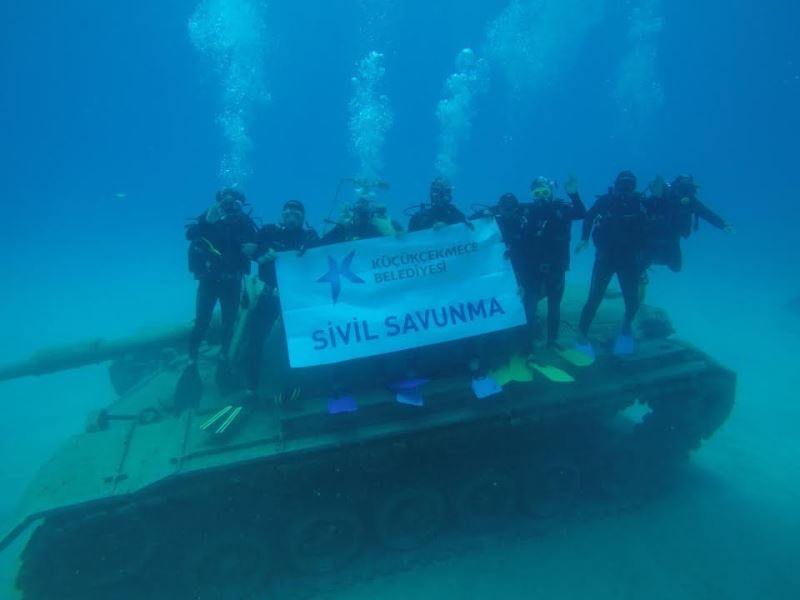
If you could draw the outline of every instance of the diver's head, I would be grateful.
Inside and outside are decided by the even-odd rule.
[[[519,199],[512,193],[505,193],[499,198],[497,206],[498,212],[498,216],[502,218],[508,218],[512,217],[519,207]]]
[[[366,196],[360,196],[353,205],[352,210],[352,219],[354,223],[359,224],[367,223],[372,219],[373,213],[373,207],[370,198]]]
[[[439,206],[449,204],[452,200],[452,187],[446,179],[442,178],[437,178],[431,183],[430,190],[430,201],[433,206]]]
[[[293,199],[288,201],[283,205],[282,212],[282,224],[288,229],[296,229],[301,228],[305,220],[305,212],[304,205],[298,200]]]
[[[531,195],[534,201],[539,202],[546,202],[552,200],[554,197],[554,182],[543,176],[539,176],[534,179],[531,184]]]
[[[637,180],[635,174],[629,170],[624,170],[619,173],[616,178],[614,184],[614,192],[617,194],[631,194],[635,192],[637,184]]]
[[[698,186],[691,175],[680,175],[674,179],[670,186],[674,194],[685,204],[689,203],[695,196]]]
[[[218,191],[216,195],[216,201],[224,216],[231,216],[241,214],[246,203],[246,199],[244,194],[237,190],[232,188],[225,188]]]

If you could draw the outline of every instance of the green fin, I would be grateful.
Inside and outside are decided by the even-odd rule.
[[[501,387],[509,383],[512,379],[509,365],[503,365],[503,366],[495,370],[490,373],[490,377],[496,381]]]
[[[512,380],[520,382],[529,382],[533,380],[533,374],[527,362],[526,356],[518,355],[514,355],[511,359],[509,366],[511,377],[512,375]]]
[[[533,380],[533,375],[524,357],[520,355],[513,355],[509,360],[508,364],[504,365],[489,374],[501,387],[512,381],[523,382],[529,382]]]
[[[529,365],[549,380],[556,383],[570,383],[575,381],[571,375],[565,371],[556,367],[549,365],[543,365],[532,363]]]
[[[567,348],[555,351],[561,358],[573,365],[577,367],[588,367],[594,363],[594,359],[581,352],[574,348]]]

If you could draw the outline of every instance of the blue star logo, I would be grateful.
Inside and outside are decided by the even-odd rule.
[[[341,292],[341,279],[343,278],[353,283],[365,283],[365,281],[351,271],[351,264],[354,257],[355,251],[353,251],[345,257],[340,266],[337,263],[336,259],[331,256],[328,256],[329,271],[324,275],[315,281],[319,283],[330,283],[333,302],[335,305]]]

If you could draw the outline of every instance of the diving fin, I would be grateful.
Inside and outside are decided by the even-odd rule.
[[[583,343],[577,342],[573,350],[592,362],[596,359],[596,354],[594,349],[591,343],[587,341]]]
[[[511,377],[513,381],[522,382],[529,382],[533,380],[533,373],[528,365],[526,357],[518,354],[512,357],[509,365]]]
[[[473,392],[478,399],[482,399],[501,393],[503,390],[502,386],[491,376],[487,376],[485,377],[476,377],[472,379],[471,385]]]
[[[174,405],[176,412],[181,412],[186,409],[193,408],[198,406],[202,397],[203,387],[197,364],[196,362],[191,362],[186,367],[178,380],[174,394]]]
[[[512,379],[509,365],[504,365],[490,373],[489,378],[496,382],[501,387],[509,383]]]
[[[620,333],[615,340],[613,352],[615,356],[629,356],[634,354],[636,350],[636,346],[634,338],[630,335]]]
[[[402,390],[398,390],[396,394],[396,400],[398,403],[412,406],[424,406],[424,397],[420,388],[416,387],[411,389]]]
[[[429,381],[425,379],[415,378],[413,379],[405,380],[395,383],[388,386],[396,392],[396,400],[398,403],[415,406],[424,406],[424,398],[421,387]]]
[[[416,389],[425,384],[428,383],[428,379],[416,378],[411,378],[413,379],[404,380],[394,383],[387,386],[396,391],[405,391],[412,390]]]
[[[509,360],[508,364],[504,365],[490,373],[491,378],[501,387],[512,381],[523,382],[530,382],[533,378],[531,371],[527,364],[525,357],[521,355],[513,355]]]
[[[576,380],[567,372],[554,366],[538,364],[530,361],[529,366],[541,374],[546,378],[552,382],[559,383],[571,383]]]
[[[567,348],[556,350],[557,355],[574,366],[581,368],[591,366],[595,361],[594,352],[589,343],[583,346],[583,352],[579,347],[571,348]]]
[[[344,413],[352,413],[357,412],[358,406],[354,398],[348,395],[344,395],[328,399],[328,413],[332,415]]]

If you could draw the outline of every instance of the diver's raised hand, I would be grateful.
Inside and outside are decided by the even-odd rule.
[[[221,220],[222,216],[223,216],[222,211],[218,204],[213,204],[207,211],[205,217],[207,223],[213,224]]]
[[[569,196],[574,195],[578,193],[578,181],[575,176],[570,174],[567,178],[565,185],[565,189]]]

